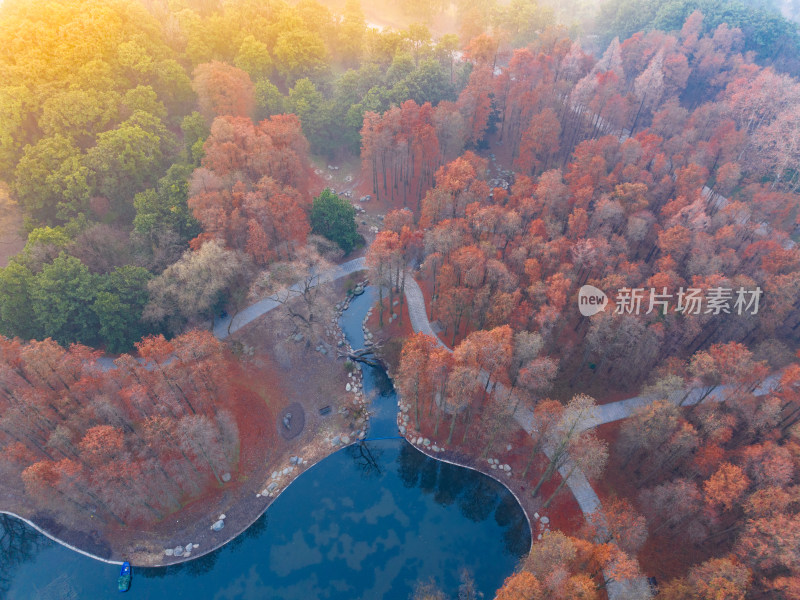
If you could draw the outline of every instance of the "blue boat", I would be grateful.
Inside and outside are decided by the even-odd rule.
[[[119,578],[118,576],[118,588],[119,592],[127,592],[129,589],[131,584],[132,574],[131,567],[130,563],[126,561],[122,565]]]

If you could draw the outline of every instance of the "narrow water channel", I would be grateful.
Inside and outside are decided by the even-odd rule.
[[[461,569],[467,569],[488,600],[530,546],[530,536],[525,516],[513,496],[500,484],[480,473],[436,461],[420,453],[398,435],[395,421],[397,397],[383,369],[364,367],[364,392],[376,394],[368,439],[364,444],[348,447],[322,461],[292,483],[250,529],[222,549],[178,566],[152,569],[134,569],[134,583],[127,597],[139,599],[288,600],[341,599],[408,600],[417,581],[433,579],[450,597],[456,597]],[[89,559],[53,543],[18,520],[0,517],[0,597],[9,600],[87,600],[120,597],[115,587],[118,568]],[[354,300],[340,322],[354,348],[363,346],[361,322],[374,299],[371,290]]]

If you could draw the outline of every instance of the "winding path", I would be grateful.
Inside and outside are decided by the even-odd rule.
[[[214,320],[213,334],[221,340],[281,305],[274,295],[246,307],[236,315]],[[423,292],[410,273],[405,282],[405,297],[413,331],[430,335],[443,347],[451,351],[436,334],[428,318]],[[563,477],[571,472],[566,484],[575,498],[584,516],[602,511],[602,505],[590,482],[579,468],[573,469],[569,462],[558,470]],[[627,418],[633,415],[636,410],[653,402],[653,397],[637,396],[620,401],[598,406],[592,416],[583,423],[585,429]],[[649,587],[644,576],[631,580],[610,582],[607,587],[609,600],[638,600],[651,597]],[[688,405],[704,402],[725,400],[725,387],[719,387],[714,389],[702,388],[676,392],[669,398],[672,402]],[[318,283],[331,282],[366,268],[365,258],[361,257],[341,264],[319,273]],[[517,422],[529,433],[534,429],[533,411],[527,408],[520,408],[515,415]],[[28,520],[21,519],[51,539],[80,553],[102,561],[116,563],[75,548],[52,536]],[[754,393],[759,396],[768,393],[777,383],[777,376],[770,376]],[[104,369],[115,368],[111,357],[103,357],[98,362]],[[294,291],[301,291],[299,283],[288,288]],[[545,454],[551,455],[545,447]]]
[[[558,470],[563,478],[572,473],[565,483],[575,498],[584,516],[602,511],[602,503],[585,474],[568,462]],[[637,396],[596,407],[594,413],[584,423],[584,430],[631,417],[637,410],[653,402],[653,397]],[[405,297],[413,331],[432,336],[438,344],[450,350],[437,335],[428,319],[424,296],[414,277],[409,274],[405,281]],[[216,337],[222,339],[279,306],[281,306],[274,296],[251,305],[234,316],[215,321],[213,330]],[[623,600],[649,598],[651,594],[644,576],[631,580],[610,582],[607,587],[609,600]],[[724,387],[711,388],[695,388],[687,392],[678,390],[668,398],[676,404],[692,405],[700,402],[723,401],[726,391]],[[319,283],[330,282],[366,268],[366,263],[363,256],[319,273]],[[518,423],[529,433],[533,430],[534,422],[532,411],[526,407],[518,410],[515,416]],[[777,376],[770,376],[754,393],[759,396],[768,393],[777,384]],[[289,288],[300,292],[299,284]],[[549,448],[545,448],[545,453],[550,456]]]
[[[214,336],[221,340],[227,337],[261,316],[281,305],[276,296],[274,295],[248,306],[235,315],[215,320],[213,330]],[[365,257],[359,257],[326,270],[318,274],[318,284],[330,282],[364,269],[366,265]],[[297,292],[303,291],[299,283],[290,287],[289,290]]]
[[[574,468],[570,460],[559,469],[560,476],[568,478],[565,483],[575,498],[584,516],[602,511],[602,504],[588,479],[580,468]],[[636,396],[623,400],[598,406],[583,424],[584,430],[630,417],[639,409],[652,403],[656,398],[648,396]],[[428,319],[423,293],[413,276],[408,276],[405,283],[405,295],[411,324],[414,331],[433,336],[440,345],[450,350],[437,336]],[[652,596],[645,576],[629,580],[608,582],[607,589],[609,600],[638,600]],[[724,385],[713,388],[694,388],[688,391],[680,390],[672,393],[668,399],[678,405],[692,405],[701,402],[724,401],[727,389]],[[530,434],[534,428],[534,414],[528,407],[521,407],[515,414],[515,420]],[[755,395],[765,395],[775,388],[779,376],[772,375],[753,391]],[[544,452],[551,458],[552,448],[545,447]]]

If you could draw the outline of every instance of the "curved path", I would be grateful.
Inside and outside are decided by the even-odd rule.
[[[215,320],[213,331],[215,337],[222,340],[264,314],[282,305],[274,295],[253,304],[234,315]],[[330,282],[366,268],[366,262],[364,257],[360,257],[325,270],[318,274],[318,284]],[[303,291],[299,283],[289,287],[290,291],[298,292]]]
[[[558,470],[563,477],[571,473],[566,483],[584,515],[602,512],[602,503],[584,473],[567,462]],[[405,297],[413,331],[433,336],[439,345],[448,349],[434,331],[428,317],[423,292],[410,273],[405,282]],[[585,429],[627,418],[633,415],[635,411],[653,402],[653,397],[637,396],[631,398],[599,406],[583,425]],[[281,306],[274,296],[255,303],[233,316],[217,320],[213,330],[216,337],[222,339],[279,306]],[[622,600],[651,597],[646,578],[641,577],[631,580],[610,582],[607,587],[609,600]],[[725,388],[720,387],[713,389],[695,388],[687,392],[677,391],[669,399],[677,404],[691,405],[699,402],[722,401],[725,396]],[[344,263],[319,274],[319,283],[330,282],[366,268],[366,260],[362,257]],[[515,415],[517,421],[529,434],[535,425],[531,409],[520,408]],[[777,385],[777,376],[772,376],[755,390],[756,395],[766,394]],[[300,292],[299,284],[289,289]],[[545,453],[550,455],[549,449],[545,447]]]
[[[602,503],[581,468],[575,468],[569,461],[559,469],[560,476],[569,477],[565,483],[575,498],[584,516],[594,513],[602,513]],[[631,417],[637,410],[650,404],[656,399],[651,396],[638,396],[607,404],[597,406],[594,412],[583,423],[583,430]],[[423,293],[413,276],[408,276],[405,283],[405,293],[411,324],[414,331],[433,336],[440,345],[450,350],[435,333],[428,319]],[[652,597],[646,578],[642,577],[624,581],[611,581],[607,586],[609,600],[623,600],[647,598]],[[692,405],[701,402],[724,401],[728,389],[724,386],[712,388],[694,388],[687,391],[676,391],[667,398],[677,405]],[[515,419],[529,434],[534,428],[533,412],[527,407],[522,407],[515,413]],[[773,374],[752,392],[756,395],[765,395],[775,388],[778,382],[778,376]],[[552,449],[545,447],[545,452],[550,458]]]
[[[215,337],[222,340],[263,315],[282,305],[274,295],[249,306],[233,316],[214,320],[213,331]],[[405,283],[405,297],[413,330],[433,337],[441,346],[450,350],[435,333],[428,318],[423,293],[413,276],[409,274]],[[566,483],[585,516],[602,511],[602,503],[581,469],[573,469],[569,463],[558,469],[562,476],[572,472]],[[633,415],[636,410],[653,402],[653,397],[638,396],[599,406],[591,417],[585,421],[585,429],[627,418]],[[645,577],[620,582],[612,580],[607,587],[609,600],[631,600],[651,597]],[[677,403],[694,404],[700,401],[723,401],[725,389],[721,387],[709,391],[708,388],[694,388],[687,393],[677,392],[669,399]],[[318,283],[331,282],[366,268],[365,258],[360,257],[318,273]],[[12,513],[6,513],[22,520],[48,537],[59,543],[80,553],[104,562],[118,563],[101,558],[71,546],[45,532],[33,523]],[[520,408],[515,415],[517,421],[529,434],[533,428],[533,412],[526,408]],[[755,390],[756,395],[766,394],[776,386],[777,376],[772,376]],[[113,359],[104,356],[97,362],[105,368],[114,368]],[[299,283],[288,288],[293,291],[301,291]],[[544,452],[549,455],[548,448]]]

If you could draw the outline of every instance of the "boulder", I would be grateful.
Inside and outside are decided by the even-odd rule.
[[[350,439],[349,436],[345,435],[343,437],[342,435],[341,441],[343,445],[346,445],[350,443]]]
[[[212,524],[211,529],[214,531],[219,531],[224,528],[224,522],[223,520],[219,520]]]
[[[226,483],[230,481],[231,479],[231,474],[228,472],[224,473],[223,473],[221,477],[222,481]]]
[[[169,548],[171,549],[166,549],[164,552],[166,556],[173,556],[174,554],[174,549],[173,549]]]
[[[542,516],[540,520],[542,524],[548,524],[550,521],[548,517],[544,516]]]
[[[181,546],[176,546],[173,550],[173,555],[176,556],[182,556],[183,554],[183,547]]]
[[[268,485],[266,489],[267,493],[271,493],[278,489],[278,484],[275,482],[273,482]]]

